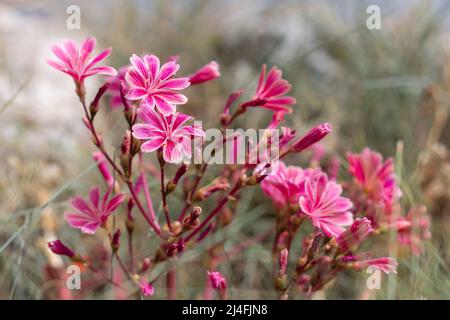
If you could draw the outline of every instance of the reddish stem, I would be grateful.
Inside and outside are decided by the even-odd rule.
[[[238,181],[235,185],[230,191],[218,204],[214,210],[210,212],[210,213],[204,221],[186,237],[184,241],[187,242],[191,239],[205,226],[216,216],[229,200],[231,196],[232,197],[238,192],[241,187],[242,186],[240,182]]]
[[[166,279],[167,296],[168,300],[175,300],[176,298],[176,270],[174,267],[167,272]]]

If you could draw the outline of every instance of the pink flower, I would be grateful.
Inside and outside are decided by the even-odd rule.
[[[317,126],[313,128],[309,131],[301,138],[296,142],[293,145],[289,151],[296,152],[300,152],[320,141],[328,135],[332,131],[332,127],[330,123],[325,123]]]
[[[222,276],[220,272],[216,271],[207,271],[207,272],[209,279],[210,282],[213,288],[217,290],[223,290],[227,288],[227,280]]]
[[[147,281],[143,279],[141,279],[139,283],[139,285],[141,292],[144,296],[153,296],[154,294],[154,288],[152,284]]]
[[[108,48],[95,57],[90,57],[96,45],[96,39],[92,37],[88,37],[82,44],[80,49],[77,48],[75,42],[72,40],[68,40],[64,41],[62,46],[55,45],[50,48],[58,59],[57,61],[53,60],[47,60],[47,63],[51,66],[69,75],[78,83],[83,83],[85,78],[96,74],[100,74],[112,76],[116,75],[117,71],[113,68],[108,66],[101,66],[95,67],[96,64],[107,57],[111,53],[112,49]]]
[[[290,205],[297,205],[300,197],[304,192],[306,178],[320,174],[320,169],[302,169],[301,167],[291,166],[286,166],[282,161],[278,161],[276,168],[273,173],[269,175],[262,181],[261,186],[264,193],[269,197],[270,197],[276,207],[281,208]]]
[[[67,212],[63,215],[65,219],[72,227],[80,229],[83,233],[90,234],[94,234],[100,226],[105,224],[110,214],[114,212],[123,201],[125,197],[123,194],[119,194],[108,200],[112,190],[111,186],[103,197],[102,201],[100,203],[100,196],[98,187],[94,187],[90,189],[89,198],[89,202],[78,196],[73,198],[71,201],[72,206],[77,212]]]
[[[358,245],[364,241],[373,231],[370,220],[364,217],[365,218],[356,218],[351,227],[346,230],[336,239],[340,249],[344,252],[350,251],[353,247]]]
[[[282,79],[282,71],[276,67],[271,68],[266,79],[266,65],[263,65],[258,84],[253,101],[262,100],[266,101],[260,106],[262,107],[277,112],[281,111],[289,113],[293,111],[289,106],[296,103],[296,99],[285,95],[291,90],[291,86],[286,79]]]
[[[117,75],[109,79],[110,84],[108,88],[108,92],[110,96],[110,105],[112,109],[116,109],[122,107],[121,88],[122,83],[125,82],[125,75],[129,67],[128,64],[127,66],[121,67]]]
[[[193,136],[199,137],[203,137],[204,133],[200,128],[193,126],[184,126],[184,123],[192,119],[190,116],[180,113],[176,113],[168,116],[164,116],[146,105],[138,109],[138,114],[140,118],[145,123],[133,125],[133,136],[138,139],[148,140],[141,145],[142,152],[152,152],[162,149],[164,160],[170,163],[179,163],[183,157],[191,158],[191,140]]]
[[[392,273],[397,273],[398,262],[395,258],[387,257],[380,257],[382,258],[377,258],[373,259],[358,261],[354,262],[354,266],[357,270],[361,270],[366,269],[370,267],[380,270],[387,274]]]
[[[157,56],[151,55],[146,55],[142,58],[134,55],[130,58],[131,66],[125,76],[129,89],[126,98],[132,100],[140,100],[140,106],[146,105],[153,109],[155,106],[165,116],[175,113],[176,109],[176,105],[185,104],[188,99],[183,95],[175,91],[187,88],[190,84],[188,78],[173,78],[180,66],[174,61],[170,61],[164,64],[160,67],[160,62]]]
[[[311,218],[313,225],[322,230],[328,237],[336,237],[343,233],[344,227],[350,225],[354,219],[350,210],[354,204],[347,198],[340,196],[342,192],[342,187],[334,181],[329,181],[326,175],[322,173],[312,178],[307,178],[305,184],[305,193],[301,196],[299,201],[301,209],[305,214]]]
[[[383,162],[383,157],[378,153],[373,151],[366,147],[361,154],[356,154],[348,153],[347,157],[349,164],[349,172],[354,176],[356,184],[366,193],[370,201],[375,204],[379,204],[383,206],[386,213],[391,214],[395,200],[401,196],[401,191],[396,185],[393,160],[389,159]]]
[[[213,80],[217,78],[221,75],[219,70],[219,66],[217,62],[213,61],[211,61],[193,74],[189,76],[189,81],[191,85],[201,84],[202,83]]]
[[[410,247],[411,251],[414,255],[420,255],[423,251],[424,240],[427,240],[431,238],[431,234],[429,228],[430,224],[430,220],[426,213],[426,208],[423,206],[411,208],[406,217],[401,217],[395,222],[394,226],[398,232],[398,239],[401,244]]]
[[[56,240],[48,242],[48,246],[49,248],[53,253],[59,255],[63,255],[72,258],[75,254],[72,250],[65,245],[59,240]]]

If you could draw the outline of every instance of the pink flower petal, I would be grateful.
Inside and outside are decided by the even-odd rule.
[[[167,116],[174,113],[176,110],[176,106],[171,103],[170,103],[164,98],[160,96],[156,96],[154,97],[155,101],[155,105],[161,113],[165,116]]]
[[[155,138],[144,142],[141,146],[141,151],[144,152],[148,153],[156,151],[164,145],[165,141],[165,139],[161,138]]]

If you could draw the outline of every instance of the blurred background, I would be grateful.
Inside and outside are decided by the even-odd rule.
[[[98,40],[97,52],[106,47],[114,48],[107,64],[118,68],[128,64],[131,54],[154,53],[164,60],[174,55],[179,55],[180,75],[187,75],[214,59],[220,64],[222,77],[206,85],[187,89],[189,102],[182,110],[202,120],[205,128],[217,126],[218,116],[229,93],[245,87],[248,97],[254,91],[262,63],[281,67],[284,76],[293,86],[292,94],[298,102],[288,124],[302,133],[315,124],[326,121],[333,124],[334,132],[326,140],[327,153],[342,159],[341,175],[346,176],[345,151],[360,152],[365,145],[395,159],[405,207],[425,203],[432,218],[432,239],[421,257],[402,256],[398,251],[401,268],[397,277],[383,279],[382,289],[369,294],[373,298],[425,299],[450,298],[450,211],[450,128],[448,121],[450,98],[450,1],[330,1],[211,1],[203,0],[171,1],[116,0],[82,1],[40,0],[36,1],[2,0],[0,7],[0,299],[37,299],[52,298],[52,269],[63,265],[62,260],[48,253],[45,243],[60,236],[82,251],[94,240],[79,236],[79,232],[68,227],[62,219],[69,198],[77,193],[86,194],[88,184],[102,182],[91,159],[93,149],[81,121],[82,113],[70,78],[50,68],[44,60],[52,56],[49,47],[69,37],[79,42],[90,34]],[[232,296],[236,298],[273,298],[273,292],[265,291],[263,281],[271,271],[270,247],[260,242],[234,257],[223,266],[234,271]],[[229,247],[265,230],[272,222],[270,201],[254,201],[261,192],[250,190],[239,208],[239,217],[229,228],[204,244],[208,246],[225,239],[223,246]],[[323,298],[360,298],[367,275],[343,274]],[[118,147],[122,134],[121,112],[110,108],[106,100],[102,107],[101,131],[111,138],[109,145]],[[203,262],[200,250],[189,255],[184,263],[191,273],[179,273],[181,287],[190,278],[203,279],[203,273],[190,267]],[[381,8],[381,29],[369,30],[366,25],[368,6],[374,4]],[[258,110],[240,124],[245,127],[264,127],[270,117],[269,113]],[[69,30],[66,24],[70,4],[81,8],[81,29]],[[85,298],[114,298],[117,292],[100,288]],[[181,297],[196,298],[198,290],[190,281],[184,288]],[[102,79],[96,78],[87,82],[88,96],[94,95]],[[299,163],[308,162],[306,157],[297,159]]]

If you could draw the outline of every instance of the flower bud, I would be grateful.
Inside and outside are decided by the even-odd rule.
[[[219,66],[217,62],[213,61],[212,61],[205,65],[195,73],[193,75],[189,76],[189,82],[193,85],[201,84],[202,83],[213,80],[220,76]]]
[[[139,283],[139,285],[141,292],[144,296],[153,296],[154,292],[154,288],[153,285],[144,279],[141,279]]]
[[[118,248],[119,250],[120,242],[121,230],[119,229],[117,229],[115,233],[114,233],[112,237],[111,244],[112,247],[114,252],[117,252]]]
[[[93,153],[93,158],[94,160],[97,164],[98,169],[108,186],[112,186],[114,182],[114,179],[112,174],[111,173],[107,164],[105,156],[99,151],[97,151]]]
[[[223,277],[221,273],[217,271],[207,271],[208,277],[212,287],[217,290],[220,290],[227,289],[227,280]]]
[[[75,255],[75,253],[69,248],[65,245],[59,240],[56,240],[48,242],[48,246],[49,248],[54,254],[66,256],[70,258],[74,257]]]
[[[289,249],[285,248],[284,249],[280,251],[279,260],[279,268],[280,266],[279,275],[282,276],[286,274],[286,273],[288,261],[288,250]]]
[[[105,84],[100,87],[96,95],[92,101],[89,108],[90,110],[91,119],[93,119],[98,111],[99,102],[101,98],[109,87],[109,83],[107,81]]]
[[[329,123],[325,123],[317,126],[313,128],[304,136],[299,140],[290,148],[289,152],[295,152],[297,153],[302,151],[316,143],[321,140],[326,136],[332,131],[332,127]]]
[[[338,245],[341,252],[347,252],[364,241],[373,231],[370,220],[365,217],[363,218],[357,218],[350,227],[341,234],[336,240]]]

